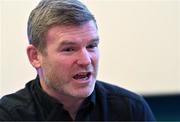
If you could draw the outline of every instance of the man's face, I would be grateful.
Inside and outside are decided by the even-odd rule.
[[[56,94],[59,94],[67,96],[80,98],[84,98],[90,95],[93,91],[96,80],[99,58],[99,49],[98,51],[99,38],[96,26],[93,21],[90,21],[85,24],[81,26],[73,26],[69,27],[65,26],[55,26],[49,29],[47,33],[46,42],[47,40],[46,51],[47,55],[41,55],[41,64],[42,78],[45,85],[45,89],[49,92]]]

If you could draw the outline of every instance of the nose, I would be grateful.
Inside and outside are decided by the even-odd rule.
[[[84,50],[81,50],[78,57],[77,64],[84,66],[86,66],[90,64],[91,64],[91,58],[90,51],[89,53],[87,49],[82,49]]]

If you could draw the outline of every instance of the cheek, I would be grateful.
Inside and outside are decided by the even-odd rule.
[[[54,62],[54,68],[56,69],[63,74],[67,73],[67,72],[71,71],[72,65],[73,63],[71,59],[69,58],[70,59],[67,58],[65,59],[60,59],[55,61],[57,62]]]
[[[99,52],[98,52],[92,56],[92,59],[96,66],[97,64],[98,66],[99,60]]]

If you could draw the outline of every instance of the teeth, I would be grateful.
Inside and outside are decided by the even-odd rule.
[[[73,78],[77,80],[88,80],[89,76],[89,73],[81,72],[83,73],[76,74]]]
[[[78,80],[88,80],[88,77],[84,77],[86,78],[81,78]]]

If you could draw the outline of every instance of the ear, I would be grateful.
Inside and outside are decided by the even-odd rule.
[[[40,62],[41,62],[40,58],[40,54],[36,47],[32,46],[34,45],[29,45],[27,48],[27,54],[30,62],[34,68],[38,68],[42,65],[41,64]]]

